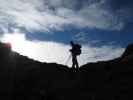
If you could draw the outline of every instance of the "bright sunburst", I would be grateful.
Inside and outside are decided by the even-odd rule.
[[[25,34],[17,33],[14,33],[10,34],[4,34],[3,39],[2,37],[2,42],[6,43],[10,43],[12,47],[13,52],[14,51],[17,51],[22,52],[22,50],[25,46],[26,41],[24,35]]]
[[[18,32],[14,31],[16,32],[4,34],[0,39],[3,43],[10,43],[11,45],[12,52],[13,51],[20,53],[22,55],[27,56],[31,58],[35,58],[39,55],[35,52],[37,51],[33,49],[36,49],[33,47],[35,47],[34,43],[30,42],[31,41],[26,40],[25,35],[24,33]]]

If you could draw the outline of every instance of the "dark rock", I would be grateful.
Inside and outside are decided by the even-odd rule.
[[[80,67],[78,70],[73,69],[66,67],[68,66],[61,65],[54,63],[43,63],[30,59],[15,52],[12,52],[10,48],[8,48],[2,43],[0,43],[0,99],[13,100],[101,100],[99,99],[106,100],[123,100],[127,99],[129,100],[130,94],[130,90],[132,90],[133,84],[132,80],[133,78],[133,45],[129,45],[122,56],[113,60],[107,61],[103,61],[95,63],[89,63]]]

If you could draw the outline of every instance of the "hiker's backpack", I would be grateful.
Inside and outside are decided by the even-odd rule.
[[[81,53],[81,45],[77,44],[75,44],[75,48],[73,49],[75,49],[75,53],[76,55],[80,55]]]

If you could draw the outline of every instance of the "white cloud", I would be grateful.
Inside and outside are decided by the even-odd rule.
[[[81,65],[85,64],[89,62],[93,62],[102,61],[110,60],[115,58],[120,57],[124,50],[124,48],[109,46],[95,47],[87,46],[83,46],[83,50],[82,48],[83,52],[83,54],[79,57],[79,61]]]
[[[57,63],[66,65],[71,66],[72,64],[71,59],[68,60],[68,58],[70,54],[69,49],[72,48],[68,45],[54,42],[38,41],[29,41],[25,39],[25,35],[23,33],[19,33],[17,30],[15,33],[11,34],[4,34],[4,36],[0,38],[1,41],[4,42],[10,42],[12,45],[12,50],[17,52],[21,54],[22,55],[28,56],[30,58],[43,62],[55,62]],[[107,60],[112,59],[118,57],[123,53],[124,49],[119,47],[106,46],[100,47],[92,47],[88,45],[83,45],[82,48],[82,54],[78,57],[79,65],[81,65],[85,64],[89,62],[94,62],[103,60]]]
[[[1,14],[0,21],[0,29],[5,32],[5,30],[8,26],[11,27],[23,27],[28,31],[32,31],[36,30],[41,31],[50,31],[54,29],[59,30],[63,30],[63,26],[66,25],[70,25],[70,24],[80,28],[85,27],[94,28],[119,30],[123,28],[124,26],[123,22],[119,21],[119,19],[110,12],[103,7],[102,8],[102,4],[105,2],[98,2],[96,1],[88,5],[84,3],[85,4],[81,6],[79,10],[75,10],[77,6],[80,2],[76,0],[65,0],[67,1],[61,0],[5,0],[0,0],[0,16]]]

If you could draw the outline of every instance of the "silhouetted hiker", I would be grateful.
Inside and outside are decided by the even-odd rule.
[[[74,44],[72,40],[70,43],[72,47],[72,49],[70,49],[70,51],[72,55],[72,61],[73,65],[72,63],[72,68],[79,68],[78,61],[77,60],[77,56],[81,54],[81,45],[77,44]]]

